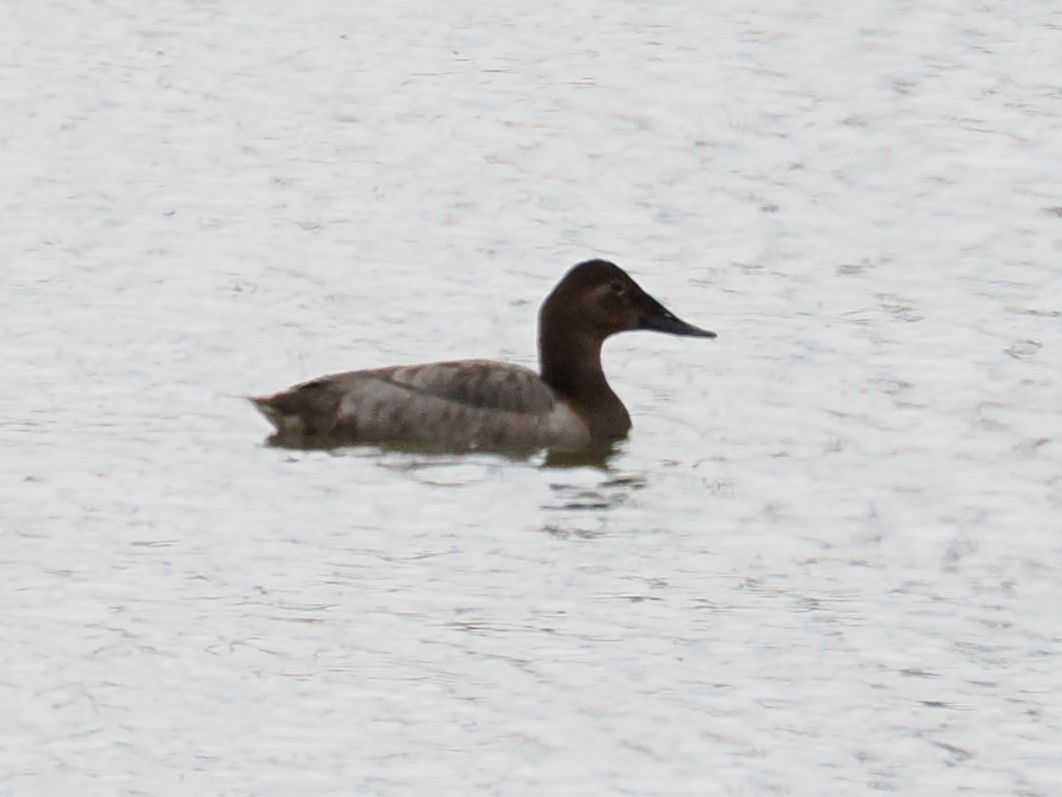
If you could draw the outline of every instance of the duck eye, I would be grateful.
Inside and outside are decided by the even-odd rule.
[[[610,288],[613,293],[621,294],[625,291],[624,285],[619,280],[611,282]]]

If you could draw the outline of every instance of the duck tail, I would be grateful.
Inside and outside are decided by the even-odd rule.
[[[275,428],[277,433],[283,435],[298,434],[301,430],[302,422],[298,415],[285,412],[282,408],[282,402],[277,400],[284,394],[274,394],[274,395],[258,397],[250,396],[245,397]]]

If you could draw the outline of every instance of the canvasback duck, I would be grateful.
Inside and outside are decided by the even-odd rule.
[[[394,444],[442,450],[483,450],[507,452],[555,451],[576,452],[607,445],[626,436],[632,424],[627,410],[607,382],[601,363],[601,345],[613,334],[630,330],[650,330],[683,336],[713,338],[717,335],[678,319],[615,264],[602,260],[591,260],[573,266],[544,301],[539,314],[539,373],[521,366],[485,360],[471,360],[388,367],[335,374],[308,381],[272,395],[249,399],[277,429],[272,442],[316,444]]]

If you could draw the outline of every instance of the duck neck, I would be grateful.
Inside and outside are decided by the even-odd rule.
[[[619,438],[625,436],[630,427],[630,418],[623,404],[608,384],[601,363],[601,351],[603,340],[596,336],[580,336],[569,331],[565,334],[555,333],[548,326],[540,332],[539,344],[540,370],[542,378],[586,423],[595,438]]]

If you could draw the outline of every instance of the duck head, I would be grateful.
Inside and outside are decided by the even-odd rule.
[[[558,284],[543,304],[540,320],[542,334],[550,335],[548,329],[557,328],[571,333],[594,337],[599,344],[612,334],[633,330],[649,330],[681,336],[715,338],[716,333],[697,327],[678,318],[644,290],[624,271],[613,263],[602,260],[589,260],[573,267]]]

